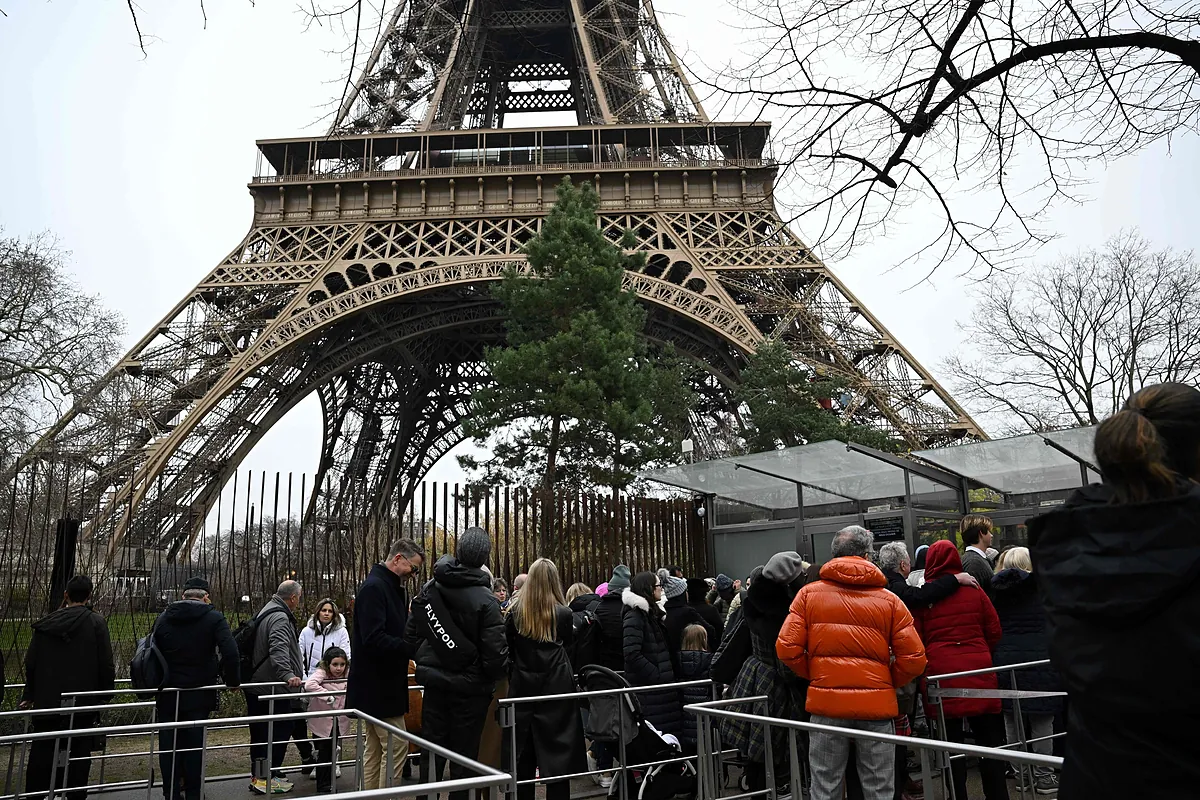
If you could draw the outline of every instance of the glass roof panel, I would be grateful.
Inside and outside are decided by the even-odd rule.
[[[1009,494],[1025,494],[1066,489],[1080,486],[1082,481],[1079,462],[1046,444],[1042,434],[1029,434],[1016,437],[921,451],[913,455],[948,470],[958,473]],[[1045,435],[1073,453],[1090,451],[1087,434],[1076,431],[1062,431]]]
[[[639,477],[705,494],[713,494],[756,506],[773,509],[794,508],[797,504],[795,485],[791,482],[757,473],[747,469],[738,469],[735,464],[727,460],[715,460],[643,472]]]
[[[1045,433],[1046,437],[1076,456],[1093,465],[1095,464],[1094,445],[1095,437],[1098,426],[1071,429]]]
[[[901,496],[905,494],[903,469],[856,451],[849,450],[843,441],[830,440],[802,446],[736,457],[730,460],[805,484],[805,505]]]

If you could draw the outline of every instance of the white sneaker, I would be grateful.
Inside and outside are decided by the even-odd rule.
[[[613,777],[611,773],[607,773],[599,776],[598,784],[601,788],[608,789],[612,786],[613,781]]]
[[[342,767],[336,762],[340,762],[342,749],[340,745],[336,749],[334,756],[335,766],[335,776],[338,778],[342,777]]]

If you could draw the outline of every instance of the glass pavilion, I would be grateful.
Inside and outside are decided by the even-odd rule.
[[[920,451],[903,457],[884,453],[862,445],[831,441],[644,472],[641,477],[704,497],[713,570],[742,578],[776,551],[795,549],[814,564],[826,561],[834,532],[849,524],[860,524],[874,531],[877,543],[905,540],[910,550],[956,532],[959,517],[969,510],[990,515],[997,526],[997,546],[1024,542],[1024,521],[1062,503],[1071,490],[1100,479],[1093,457],[1094,426]]]

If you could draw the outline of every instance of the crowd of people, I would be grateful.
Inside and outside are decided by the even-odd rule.
[[[532,800],[537,775],[551,800],[570,797],[569,775],[590,770],[601,786],[610,786],[617,753],[610,742],[585,738],[586,705],[571,697],[586,666],[606,667],[634,686],[649,729],[683,753],[696,752],[697,723],[684,706],[713,698],[766,697],[746,704],[759,714],[823,725],[804,736],[813,800],[914,800],[922,790],[909,776],[908,748],[844,733],[907,735],[933,724],[944,739],[993,747],[1027,741],[1034,752],[1050,754],[1054,733],[1069,730],[1063,774],[1041,764],[1032,769],[1034,792],[1066,798],[1183,797],[1200,781],[1200,764],[1185,736],[1173,736],[1163,719],[1200,720],[1200,697],[1194,681],[1162,679],[1200,658],[1200,639],[1192,622],[1200,597],[1200,552],[1188,536],[1200,507],[1200,392],[1178,383],[1139,391],[1096,432],[1095,453],[1104,483],[1082,488],[1062,507],[1029,521],[1030,547],[992,548],[994,527],[988,516],[965,515],[954,539],[941,539],[910,553],[902,541],[876,548],[871,531],[853,524],[835,534],[828,559],[816,569],[793,550],[775,553],[745,579],[689,577],[677,566],[635,573],[620,563],[600,586],[564,585],[554,562],[540,557],[509,584],[490,572],[491,538],[472,527],[433,566],[431,579],[410,595],[409,579],[423,569],[426,553],[414,540],[398,539],[357,590],[352,626],[328,597],[301,623],[302,587],[291,579],[237,632],[211,604],[207,580],[193,577],[155,622],[149,636],[166,664],[166,681],[156,700],[159,721],[204,720],[217,706],[215,685],[242,688],[249,717],[252,791],[284,794],[293,787],[281,770],[291,741],[323,794],[336,778],[340,738],[351,731],[347,708],[364,716],[361,785],[370,790],[400,783],[409,754],[404,732],[410,708],[409,664],[421,686],[421,737],[460,756],[498,766],[516,763],[520,800]],[[112,689],[115,672],[107,624],[89,605],[92,581],[81,575],[68,581],[62,608],[32,625],[22,708],[60,708],[64,693]],[[789,774],[787,732],[776,726],[768,749],[761,724],[726,717],[718,726],[722,742],[739,752],[751,790]],[[90,736],[73,736],[65,775],[54,739],[35,740],[29,755],[25,792],[36,795],[65,785],[68,800],[83,800],[89,771]],[[166,800],[199,798],[203,773],[200,728],[160,731],[160,766]],[[923,676],[976,672],[939,683],[945,689],[1019,689],[1039,693],[1016,704],[1008,697],[928,696]],[[985,800],[1010,797],[1004,761],[983,759],[979,766]],[[33,731],[92,728],[95,714],[36,716]],[[500,737],[495,709],[502,698],[515,698],[513,736]],[[968,800],[967,761],[954,759],[950,774],[958,800]],[[445,759],[423,753],[422,780],[442,776]],[[276,716],[305,707],[330,713],[294,722]],[[1048,659],[1052,663],[1008,672],[1003,667]],[[471,774],[455,762],[450,778]]]

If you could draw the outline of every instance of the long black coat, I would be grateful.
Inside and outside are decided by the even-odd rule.
[[[625,609],[620,592],[611,592],[601,598],[594,611],[600,625],[601,635],[597,663],[615,671],[624,671],[623,636],[623,620]]]
[[[994,605],[1002,626],[1002,636],[993,655],[993,664],[997,666],[1049,659],[1045,613],[1037,594],[1036,583],[1031,574],[1019,569],[1005,569],[992,578]],[[1063,681],[1052,665],[1039,666],[1016,671],[1017,688],[1024,691],[1064,691]],[[1063,698],[1059,697],[1022,699],[1020,707],[1023,714],[1050,715],[1059,713],[1063,707]],[[1001,671],[998,675],[1000,689],[1012,689],[1011,673]],[[1002,700],[1005,711],[1012,709],[1012,701],[1006,698]]]
[[[689,625],[696,624],[700,625],[706,629],[710,652],[715,652],[716,646],[719,642],[719,636],[716,630],[704,620],[703,616],[693,607],[688,604],[683,594],[668,600],[665,605],[665,624],[668,640],[668,645],[672,652],[679,653],[684,632]]]
[[[1050,658],[1065,682],[1069,696],[1065,762],[1059,800],[1117,800],[1130,797],[1163,798],[1195,797],[1200,782],[1200,761],[1191,732],[1200,728],[1200,685],[1193,668],[1200,663],[1200,554],[1196,541],[1200,509],[1200,485],[1180,484],[1177,497],[1143,503],[1115,504],[1106,487],[1094,485],[1074,493],[1063,507],[1028,522],[1035,577],[1046,611]]]
[[[519,755],[523,747],[533,747],[542,778],[586,771],[585,749],[579,705],[575,699],[516,705],[515,732]],[[508,698],[570,693],[575,691],[574,671],[568,655],[573,645],[573,616],[567,607],[559,607],[556,612],[557,641],[542,642],[529,639],[518,632],[514,615],[511,611],[504,623],[511,663]]]
[[[62,707],[62,693],[113,689],[115,670],[109,632],[104,617],[84,606],[71,606],[58,610],[32,624],[33,634],[25,656],[26,682],[22,698],[40,709]]]
[[[217,683],[219,675],[227,686],[238,686],[240,682],[240,656],[226,618],[217,609],[199,600],[182,600],[169,604],[155,623],[155,640],[168,665],[166,686],[176,688],[200,687]],[[183,692],[177,697],[180,711],[213,711],[217,705],[217,692],[213,690],[204,692]],[[163,702],[173,709],[177,700],[173,693],[163,694]]]
[[[676,682],[676,676],[672,654],[669,647],[666,629],[656,613],[652,612],[647,601],[627,588],[621,596],[627,608],[623,625],[623,646],[625,677],[633,686],[648,686]],[[644,715],[659,731],[678,735],[684,723],[684,714],[679,690],[673,688],[637,693]]]
[[[688,578],[687,583],[687,591],[688,605],[695,609],[716,632],[716,639],[718,643],[724,634],[724,621],[719,610],[707,602],[706,597],[708,590],[706,581],[698,578]],[[712,651],[715,652],[715,644]]]
[[[787,587],[766,579],[760,579],[752,583],[741,606],[751,637],[751,653],[742,666],[730,692],[730,697],[767,696],[769,701],[730,707],[737,711],[803,721],[809,719],[805,709],[807,683],[779,661],[776,652],[776,642],[787,616],[794,593]],[[765,761],[765,742],[761,726],[741,719],[724,719],[718,725],[724,743],[739,750],[750,762],[761,763]],[[786,764],[788,748],[786,728],[772,728],[772,746],[775,759]]]
[[[407,713],[409,704],[408,684],[406,679],[408,663],[414,653],[404,638],[408,614],[408,600],[404,581],[382,564],[375,564],[356,595],[354,622],[351,631],[353,664],[347,686],[346,707],[353,708],[380,719],[402,716]]]

